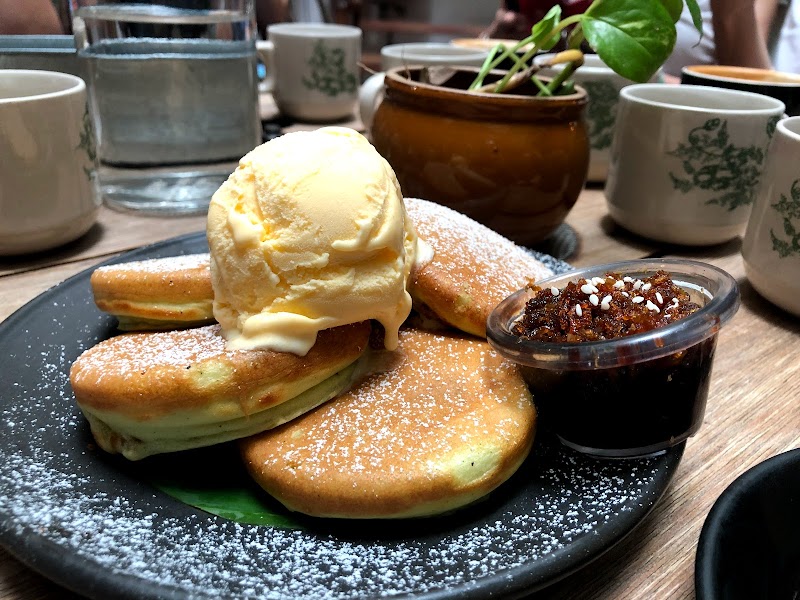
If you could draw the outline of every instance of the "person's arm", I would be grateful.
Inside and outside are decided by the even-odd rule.
[[[721,65],[740,66],[759,68],[772,68],[767,46],[767,39],[772,20],[776,12],[777,0],[711,0],[712,20],[717,63]]]
[[[50,0],[1,0],[0,5],[0,34],[7,35],[62,34],[63,30],[56,10]]]

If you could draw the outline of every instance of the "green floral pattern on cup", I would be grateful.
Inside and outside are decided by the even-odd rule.
[[[680,143],[677,148],[666,153],[681,160],[683,169],[683,174],[669,173],[674,188],[685,194],[696,188],[713,192],[717,195],[705,203],[722,206],[731,212],[738,207],[752,204],[755,198],[765,156],[765,150],[756,146],[740,147],[730,143],[726,120],[715,118],[708,120],[702,125],[691,130],[686,143]]]
[[[302,80],[305,87],[310,90],[316,90],[333,98],[341,93],[355,93],[357,86],[356,76],[347,70],[344,63],[344,51],[340,48],[329,48],[322,39],[315,44],[312,55],[306,64],[310,70],[310,75]]]
[[[796,179],[792,184],[789,197],[781,193],[779,202],[770,205],[783,219],[783,232],[789,240],[778,237],[773,229],[769,229],[774,251],[782,258],[790,256],[800,256],[800,179]],[[798,227],[793,223],[798,220]]]
[[[615,121],[618,98],[617,88],[607,81],[584,81],[580,83],[589,93],[590,100],[586,111],[591,148],[595,150],[603,150],[610,147],[613,137],[613,128]]]
[[[82,167],[87,178],[90,182],[95,172],[96,159],[97,155],[96,150],[96,141],[89,108],[87,103],[82,120],[82,130],[80,134],[80,141],[76,149],[83,149],[86,153],[88,159],[91,164],[91,167]]]
[[[781,116],[776,115],[770,118],[767,124],[767,132],[768,136],[771,140],[774,135],[777,125],[777,123],[781,120]]]

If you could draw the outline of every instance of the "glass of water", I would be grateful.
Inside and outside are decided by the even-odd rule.
[[[253,0],[165,0],[150,2],[130,2],[107,0],[72,0],[73,23],[80,59],[85,61],[97,139],[97,155],[101,162],[100,183],[105,202],[113,208],[157,214],[204,214],[212,194],[236,166],[236,161],[262,141],[258,107]]]

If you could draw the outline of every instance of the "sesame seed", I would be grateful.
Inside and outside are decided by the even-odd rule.
[[[623,281],[619,280],[614,283],[613,287],[617,289],[621,289],[625,287],[625,285]]]
[[[610,295],[608,295],[604,297],[602,301],[602,304],[610,304],[611,300],[612,302],[612,296]]]
[[[589,299],[590,303],[594,306],[597,306],[599,303],[599,299],[597,295],[593,293],[593,294],[590,295]]]
[[[622,291],[621,294],[626,297],[630,297],[629,296],[628,292],[624,291]]]
[[[585,294],[596,294],[597,292],[597,288],[595,287],[590,283],[586,283],[581,286],[581,291]]]
[[[594,286],[596,286],[600,284],[605,283],[606,279],[602,277],[593,277],[591,281]]]
[[[642,281],[637,279],[634,283],[633,285],[633,289],[635,290],[639,290],[642,287],[643,283]]]
[[[575,309],[577,316],[581,317],[583,313],[582,309],[580,305],[581,304],[576,304]]]
[[[646,291],[650,289],[652,286],[652,284],[650,283],[646,283],[641,286],[642,291]]]
[[[652,301],[648,300],[645,307],[652,311],[659,312],[660,312],[660,310]]]
[[[560,292],[558,288],[554,287],[550,287],[550,292],[554,297],[559,296]]]
[[[657,300],[659,304],[663,304],[663,297],[660,292],[657,291],[655,295]]]
[[[644,301],[644,297],[640,296],[634,296],[636,297],[632,298],[632,302],[637,304],[642,302]]]
[[[608,311],[610,308],[610,304],[605,303],[601,303],[600,308],[600,309],[604,311]]]
[[[676,297],[675,296],[672,300],[673,303],[676,307],[679,303],[679,299]]]
[[[632,277],[627,276],[623,277],[623,282],[629,283],[633,282],[633,279],[631,278]]]

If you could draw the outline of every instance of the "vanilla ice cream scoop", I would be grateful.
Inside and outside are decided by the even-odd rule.
[[[411,298],[405,289],[417,243],[416,233],[407,216],[398,182],[391,167],[362,135],[348,128],[326,127],[315,131],[288,133],[258,147],[241,159],[238,167],[214,195],[209,206],[207,230],[214,292],[214,315],[221,325],[230,349],[266,348],[303,355],[313,346],[318,330],[374,318],[385,328],[385,347],[395,349],[398,329],[411,310]]]

